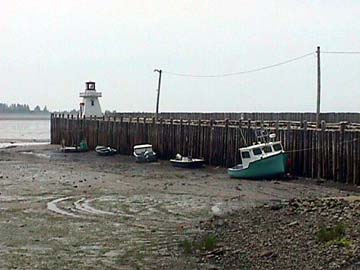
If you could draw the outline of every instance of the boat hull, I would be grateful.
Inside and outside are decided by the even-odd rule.
[[[258,180],[263,179],[273,179],[279,177],[283,175],[287,172],[287,167],[288,157],[286,153],[280,153],[275,155],[258,160],[249,164],[248,168],[244,169],[237,166],[228,169],[229,176],[233,178],[246,179]]]
[[[102,156],[111,156],[116,154],[117,152],[117,150],[113,148],[104,146],[97,146],[95,149],[96,153]]]
[[[198,168],[203,167],[204,163],[204,160],[200,160],[185,161],[173,159],[170,160],[171,164],[175,167],[186,168]]]
[[[61,152],[68,153],[77,153],[85,152],[89,151],[85,149],[81,149],[80,147],[63,147],[59,150],[61,150]]]
[[[157,156],[155,152],[147,152],[140,154],[136,154],[134,151],[133,155],[135,156],[136,160],[136,162],[140,163],[147,162],[156,162],[158,160]]]

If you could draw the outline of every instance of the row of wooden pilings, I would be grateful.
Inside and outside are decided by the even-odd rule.
[[[97,145],[108,145],[117,149],[119,153],[128,155],[132,154],[134,144],[152,143],[154,149],[162,159],[168,159],[173,157],[178,153],[186,156],[203,157],[209,165],[228,167],[232,166],[240,162],[239,148],[255,142],[255,127],[262,126],[277,135],[277,139],[282,141],[284,147],[290,156],[291,164],[291,173],[298,176],[327,179],[359,185],[360,181],[360,129],[344,123],[334,125],[322,122],[321,128],[317,128],[311,123],[305,121],[300,123],[275,121],[245,121],[223,120],[219,121],[211,120],[182,120],[146,118],[88,118],[84,119],[77,116],[51,115],[51,144],[59,144],[64,140],[66,145],[76,145],[85,137],[91,150]]]
[[[201,120],[219,119],[232,119],[230,120],[246,119],[270,121],[282,120],[283,121],[302,121],[316,122],[316,113],[310,112],[212,112],[208,113],[190,112],[159,112],[159,117],[166,119],[191,119],[196,120],[203,119]],[[342,121],[347,121],[353,123],[360,123],[360,113],[352,112],[354,113],[346,112],[329,112],[325,113],[320,113],[320,120],[323,120],[329,123],[338,123]],[[116,113],[109,113],[114,116],[119,117],[151,117],[155,114],[151,112],[118,112]]]

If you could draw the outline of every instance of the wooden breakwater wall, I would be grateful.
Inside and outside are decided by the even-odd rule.
[[[291,159],[291,173],[300,176],[317,178],[319,173],[320,178],[360,185],[360,127],[356,125],[351,125],[345,122],[338,124],[329,124],[322,121],[321,128],[316,128],[315,123],[303,122],[275,121],[209,120],[184,120],[145,118],[102,118],[98,119],[92,118],[83,119],[75,116],[51,115],[51,144],[60,144],[63,139],[66,145],[78,144],[82,138],[86,138],[91,150],[97,145],[109,145],[117,149],[122,154],[131,155],[134,144],[151,143],[161,159],[168,159],[173,157],[178,153],[205,158],[209,165],[228,167],[235,165],[240,161],[238,148],[245,146],[255,140],[254,129],[259,126],[263,126],[271,132],[275,133],[282,142]]]
[[[187,119],[198,120],[223,119],[237,120],[241,119],[245,120],[249,119],[253,120],[276,121],[276,120],[289,121],[301,121],[316,122],[316,113],[308,112],[283,112],[279,113],[255,112],[215,112],[211,113],[189,112],[163,112],[159,114],[159,118],[168,119]],[[360,123],[360,113],[352,113],[346,112],[342,113],[334,112],[327,113],[320,113],[320,120],[324,121],[328,123],[338,123],[345,121],[352,123]],[[155,113],[147,112],[119,112],[115,113],[109,113],[110,116],[119,118],[120,117],[128,118],[131,117],[153,117]]]

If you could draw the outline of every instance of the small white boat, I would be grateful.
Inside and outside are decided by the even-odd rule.
[[[96,146],[95,150],[99,155],[104,156],[108,156],[115,155],[117,152],[117,150],[108,146]]]
[[[81,148],[77,146],[73,146],[67,147],[68,146],[60,148],[61,152],[68,153],[76,153],[89,151],[87,150],[81,149]]]
[[[133,154],[135,157],[137,162],[152,162],[157,161],[157,156],[155,152],[154,152],[151,144],[141,144],[143,145],[138,145],[134,146],[134,150]]]
[[[204,164],[204,159],[199,158],[185,157],[184,157],[179,154],[177,154],[175,159],[170,159],[171,164],[175,167],[188,168],[199,168],[203,166]]]
[[[82,139],[79,145],[69,146],[65,146],[65,140],[62,140],[61,145],[62,145],[60,149],[62,152],[67,153],[72,153],[87,152],[89,150],[88,145],[86,139]]]

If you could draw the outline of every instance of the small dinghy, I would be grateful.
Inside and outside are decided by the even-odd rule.
[[[154,152],[151,144],[144,144],[142,145],[138,145],[134,146],[134,150],[133,154],[135,157],[137,162],[153,162],[157,161],[157,156],[155,152]]]
[[[71,146],[69,147],[62,147],[60,150],[65,153],[74,153],[85,152],[88,150],[84,150],[77,146]]]
[[[111,156],[116,154],[117,152],[117,150],[108,146],[96,146],[95,150],[99,155],[104,156]]]
[[[200,158],[184,157],[179,154],[177,154],[175,159],[170,159],[171,164],[175,167],[188,168],[199,168],[203,166],[205,161],[203,161],[205,160]]]
[[[65,142],[63,139],[62,143],[61,152],[68,153],[72,153],[87,152],[89,150],[88,147],[86,139],[83,139],[80,143],[79,145],[71,146],[65,146]]]

